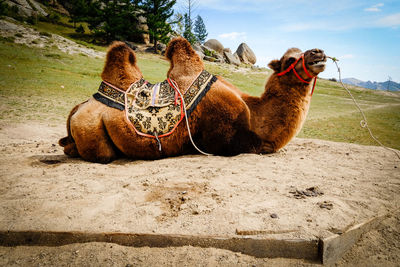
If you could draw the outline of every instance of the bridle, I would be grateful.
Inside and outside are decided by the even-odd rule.
[[[314,79],[313,87],[312,89],[311,96],[312,96],[314,91],[317,79],[317,76],[312,76],[307,70],[305,65],[304,52],[300,57],[285,70],[277,74],[278,76],[282,76],[291,71],[292,70],[297,78],[302,82],[310,85],[311,81],[307,81],[305,80],[296,72],[295,67],[299,60],[302,60],[302,63],[303,69],[305,73],[309,78]]]

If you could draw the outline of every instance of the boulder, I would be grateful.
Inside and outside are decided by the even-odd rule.
[[[47,12],[43,10],[41,6],[34,0],[29,1],[25,0],[7,0],[4,2],[10,6],[17,6],[19,11],[19,15],[26,17],[28,17],[36,15],[47,16]]]
[[[224,50],[224,52],[228,52],[232,54],[232,52],[230,48],[224,48],[223,52]]]
[[[225,59],[228,64],[232,64],[238,66],[239,66],[241,62],[240,62],[239,58],[234,56],[231,52],[225,51],[224,50],[224,55]]]
[[[162,54],[164,53],[166,49],[166,45],[162,43],[158,43],[157,46],[157,52]],[[156,52],[154,50],[154,46],[150,46],[146,48],[145,51],[146,52],[152,53]]]
[[[197,52],[199,52],[203,53],[204,52],[202,46],[198,43],[194,43],[196,44],[192,44],[192,48]]]
[[[237,49],[236,53],[240,59],[241,62],[247,64],[254,65],[256,62],[256,57],[254,53],[246,43],[241,43]]]
[[[212,39],[208,40],[208,41],[204,43],[204,47],[205,46],[213,50],[222,55],[223,51],[224,51],[224,47],[223,46],[218,40],[214,39]]]
[[[200,59],[204,59],[205,56],[203,52],[199,51],[194,50],[196,51],[195,52],[199,55]]]

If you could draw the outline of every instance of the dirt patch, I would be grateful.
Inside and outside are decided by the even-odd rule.
[[[96,164],[66,157],[57,143],[58,138],[63,137],[66,131],[64,125],[54,126],[33,122],[25,124],[0,125],[0,147],[3,156],[0,160],[0,224],[2,230],[75,231],[175,234],[179,235],[248,236],[263,238],[310,239],[338,234],[363,221],[400,207],[400,184],[399,161],[388,151],[381,148],[305,139],[296,139],[287,146],[286,150],[272,155],[245,154],[234,157],[207,157],[195,155],[152,161],[133,161],[121,159],[107,165]],[[249,264],[266,265],[275,263],[270,259],[256,259],[252,257],[222,250],[186,247],[178,248],[130,248],[104,243],[70,245],[54,248],[32,247],[0,248],[0,265],[29,265],[28,261],[50,265],[56,260],[94,266],[99,263],[123,265],[178,264],[182,261],[203,265],[202,257],[215,259],[209,264]],[[361,256],[357,263],[368,263],[367,259],[372,258],[378,263],[398,264],[399,258],[391,253],[399,251],[399,215],[384,223],[385,230],[379,230],[367,239],[368,251],[361,247],[344,258],[346,264],[356,262],[349,257]],[[135,255],[142,261],[136,261],[124,254]],[[168,257],[175,253],[180,260]],[[285,264],[294,262],[284,260]]]

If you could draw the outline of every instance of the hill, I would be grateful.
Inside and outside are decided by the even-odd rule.
[[[369,89],[377,90],[394,91],[400,91],[400,83],[397,83],[393,81],[377,82],[373,81],[375,82],[367,81],[368,82],[363,81],[353,78],[347,78],[343,79],[344,83],[361,87]]]

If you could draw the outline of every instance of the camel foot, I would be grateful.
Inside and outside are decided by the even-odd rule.
[[[263,142],[262,146],[261,144],[260,152],[258,153],[263,154],[270,154],[276,152],[274,145],[268,142]]]
[[[74,157],[72,158],[79,157],[79,154],[75,143],[71,143],[64,146],[64,154],[68,155],[70,157]]]

